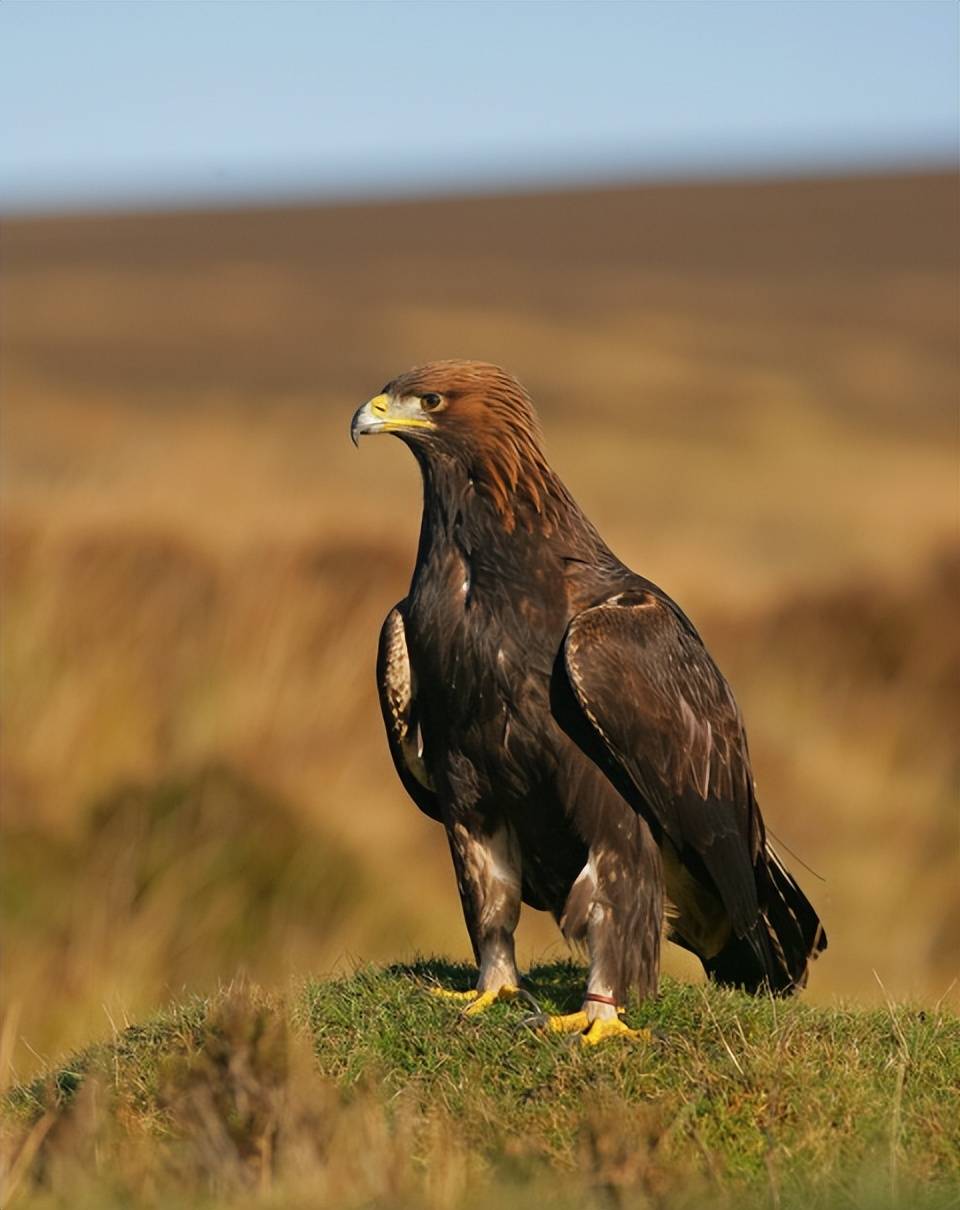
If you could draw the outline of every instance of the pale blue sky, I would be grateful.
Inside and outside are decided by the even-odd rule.
[[[955,0],[592,0],[478,0],[116,0],[2,0],[0,12],[0,206],[7,208],[334,195],[363,196],[586,179],[849,167],[948,160],[957,155],[958,5]]]

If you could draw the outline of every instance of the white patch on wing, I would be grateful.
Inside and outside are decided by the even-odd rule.
[[[387,656],[385,674],[386,690],[394,736],[402,752],[404,764],[409,772],[425,789],[433,791],[434,787],[424,760],[423,738],[419,725],[411,726],[411,715],[415,692],[412,670],[409,659],[402,617],[395,610],[390,619],[387,641]]]

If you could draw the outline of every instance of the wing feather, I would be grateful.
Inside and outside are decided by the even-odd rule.
[[[424,761],[414,678],[406,642],[403,613],[405,600],[390,610],[381,630],[378,649],[377,678],[380,704],[391,754],[396,770],[405,788],[420,810],[437,821],[442,821],[440,806]]]
[[[756,804],[744,728],[732,692],[690,624],[669,602],[646,590],[615,595],[575,616],[567,629],[563,653],[565,670],[578,705],[632,789],[632,804],[668,835],[683,862],[704,868],[722,898],[737,935],[748,939],[766,966],[770,956],[761,930],[755,866],[765,844],[762,821]]]

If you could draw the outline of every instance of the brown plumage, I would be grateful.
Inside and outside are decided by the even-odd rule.
[[[817,915],[767,842],[754,790],[744,727],[732,694],[687,617],[662,590],[615,558],[547,463],[531,399],[512,375],[485,363],[448,361],[418,367],[393,380],[354,416],[352,435],[392,431],[411,448],[422,470],[425,506],[410,593],[389,613],[381,635],[377,677],[390,748],[400,779],[419,807],[446,827],[470,937],[480,968],[478,991],[493,995],[518,983],[512,939],[522,901],[553,913],[567,939],[589,953],[590,971],[583,1023],[612,1022],[631,987],[647,996],[658,987],[660,931],[666,911],[670,938],[698,955],[710,977],[755,991],[790,992],[806,982],[808,963],[827,943]]]

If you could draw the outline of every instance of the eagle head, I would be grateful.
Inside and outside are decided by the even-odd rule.
[[[410,446],[424,467],[440,462],[457,464],[464,476],[490,499],[510,529],[515,523],[518,511],[541,513],[547,492],[550,473],[542,451],[539,425],[529,394],[515,377],[497,365],[476,361],[453,360],[432,362],[409,370],[387,383],[382,391],[357,410],[352,419],[351,436],[355,445],[362,434],[393,433]]]

